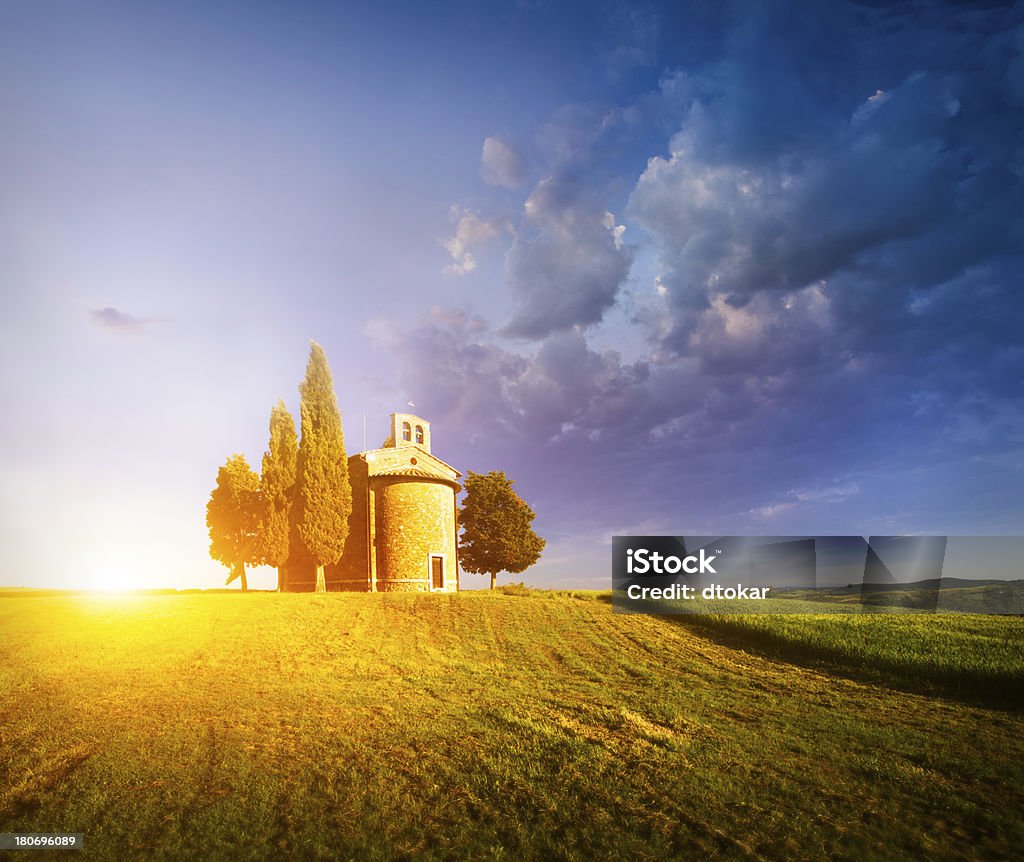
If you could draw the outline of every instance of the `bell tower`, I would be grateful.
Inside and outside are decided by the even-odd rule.
[[[405,413],[392,413],[391,418],[391,433],[390,440],[395,448],[410,446],[416,446],[429,453],[431,452],[430,433],[430,423],[413,414]]]

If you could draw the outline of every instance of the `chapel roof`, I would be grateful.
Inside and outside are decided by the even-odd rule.
[[[368,476],[390,476],[418,478],[444,482],[456,486],[461,473],[453,467],[430,453],[416,446],[407,446],[398,448],[382,448],[361,453],[361,457],[367,462]]]

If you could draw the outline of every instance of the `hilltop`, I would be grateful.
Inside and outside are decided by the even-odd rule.
[[[763,656],[677,620],[613,613],[605,601],[550,596],[465,593],[450,595],[276,595],[47,596],[0,602],[3,720],[0,724],[0,831],[82,831],[90,858],[263,858],[270,852],[288,858],[636,858],[1009,857],[1024,841],[1024,714],[905,691]],[[1020,638],[1019,620],[1005,620],[1008,638]]]

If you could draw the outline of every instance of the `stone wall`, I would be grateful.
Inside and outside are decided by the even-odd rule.
[[[455,517],[455,489],[447,484],[406,477],[378,476],[371,479],[374,501],[377,589],[381,591],[426,591],[430,589],[430,555],[441,555],[444,559],[445,589],[451,592],[457,590],[457,559]]]
[[[431,585],[430,556],[437,555],[444,559],[445,591],[458,590],[456,513],[455,508],[457,471],[413,447],[394,449],[377,450],[349,457],[349,478],[352,489],[352,504],[345,547],[341,558],[336,564],[325,566],[326,587],[328,591],[415,591],[430,591]],[[315,567],[309,563],[293,561],[287,568],[287,591],[311,591],[315,589]],[[392,475],[392,470],[411,470],[419,475]]]
[[[291,592],[312,592],[315,588],[315,567],[311,564],[297,563],[293,562],[286,566],[286,583],[285,590]]]

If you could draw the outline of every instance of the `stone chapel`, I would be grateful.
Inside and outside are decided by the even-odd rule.
[[[348,535],[341,560],[325,568],[326,589],[330,591],[388,592],[456,592],[459,588],[457,549],[457,502],[460,472],[431,453],[430,423],[412,413],[393,413],[390,434],[382,447],[353,455],[347,460],[353,500]],[[315,567],[289,564],[285,586],[286,591],[312,591],[315,587]]]

